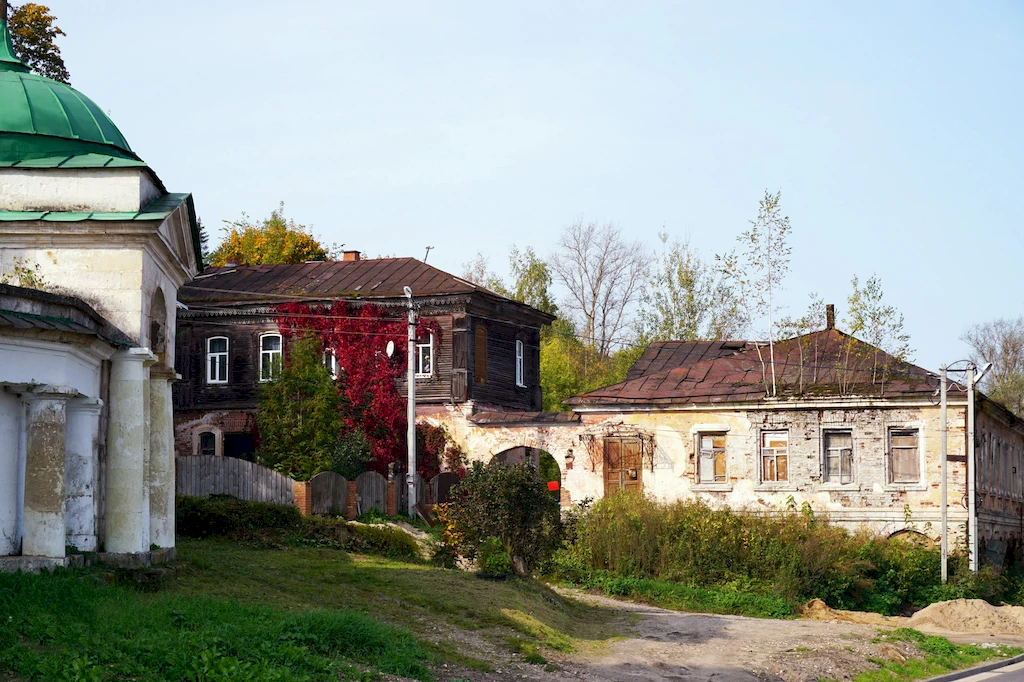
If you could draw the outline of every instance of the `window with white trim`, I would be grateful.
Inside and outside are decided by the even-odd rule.
[[[425,341],[417,341],[416,348],[416,377],[429,377],[433,375],[434,363],[434,335],[431,333]]]
[[[259,380],[262,382],[270,381],[276,377],[280,371],[282,355],[282,337],[278,334],[264,334],[259,337],[260,347]]]
[[[324,351],[323,358],[323,364],[328,371],[332,379],[337,380],[340,374],[340,368],[335,350],[329,348]]]
[[[788,471],[788,431],[767,431],[761,433],[761,482],[784,482],[789,480]]]
[[[845,430],[835,430],[833,431],[825,431],[823,435],[824,463],[824,481],[830,483],[851,483],[853,479],[853,453],[852,432]]]
[[[699,433],[698,437],[699,453],[697,469],[699,483],[723,483],[727,481],[726,474],[726,433]]]
[[[919,433],[917,428],[893,428],[888,431],[890,483],[918,483],[920,479],[920,466]]]
[[[515,343],[515,359],[516,385],[519,387],[526,388],[525,375],[525,343],[521,340],[517,339]]]
[[[228,337],[212,337],[207,339],[206,344],[207,367],[206,378],[208,384],[224,384],[228,382]]]

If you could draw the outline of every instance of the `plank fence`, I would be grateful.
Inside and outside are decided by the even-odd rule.
[[[334,472],[326,471],[315,475],[310,480],[310,486],[312,498],[312,514],[317,515],[330,515],[332,511],[336,514],[344,514],[346,510],[348,491],[347,480],[342,476]]]
[[[357,493],[358,491],[357,513],[362,514],[373,508],[377,509],[386,514],[387,480],[384,476],[376,472],[367,471],[356,477]]]
[[[244,500],[289,504],[294,504],[293,479],[261,465],[237,458],[208,455],[176,457],[176,494],[206,497],[213,495],[228,495]]]

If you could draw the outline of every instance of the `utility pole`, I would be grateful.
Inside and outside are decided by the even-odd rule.
[[[940,490],[941,504],[941,581],[946,584],[948,577],[948,526],[947,511],[948,503],[947,480],[948,467],[947,446],[947,366],[943,364],[940,368],[940,446],[941,468],[941,486]]]
[[[972,572],[978,572],[978,552],[976,490],[976,469],[975,424],[975,364],[969,363],[967,369],[967,467],[968,501],[968,541],[969,567]]]
[[[416,469],[416,428],[415,424],[416,412],[415,398],[416,390],[415,380],[416,370],[416,315],[413,305],[412,290],[408,287],[404,287],[404,293],[407,298],[408,312],[407,381],[407,454],[408,458],[406,479],[407,483],[408,513],[410,518],[414,518],[416,501],[416,487],[415,483]]]

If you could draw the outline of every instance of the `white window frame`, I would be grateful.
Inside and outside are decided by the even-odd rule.
[[[760,432],[758,446],[758,460],[759,476],[761,483],[767,485],[788,484],[792,478],[791,465],[789,429],[767,429]],[[773,435],[777,436],[784,435],[786,440],[785,455],[779,455],[776,448],[769,448],[765,446],[766,438]],[[775,478],[771,479],[766,477],[765,460],[767,450],[771,450],[773,454],[767,455],[774,458],[775,466]],[[779,456],[786,456],[786,478],[779,478],[777,460]]]
[[[696,433],[696,484],[702,486],[723,485],[728,483],[728,470],[727,449],[728,434],[726,430],[719,431],[704,431]],[[713,461],[711,465],[711,476],[710,480],[703,479],[701,462],[705,459],[714,460],[717,451],[722,453],[724,469],[722,480],[716,480]],[[704,449],[703,438],[722,437],[727,444],[718,449],[712,445],[711,449]]]
[[[525,344],[520,338],[515,341],[516,387],[526,388],[525,375]]]
[[[281,334],[277,333],[266,333],[260,335],[258,340],[259,348],[259,382],[263,383],[271,381],[277,376],[275,373],[275,355],[277,371],[279,372],[283,361],[283,338]],[[263,345],[264,339],[275,337],[279,340],[279,348],[276,350],[264,350]],[[264,371],[265,367],[268,367],[268,372]]]
[[[227,384],[229,381],[229,368],[228,363],[230,344],[228,337],[224,336],[215,336],[206,339],[206,384]],[[225,343],[225,350],[214,353],[210,350],[212,341],[223,340]],[[223,379],[215,377],[211,371],[211,360],[217,359],[218,377],[221,373],[219,370],[223,369]]]
[[[924,483],[925,465],[923,461],[924,443],[922,424],[915,423],[903,425],[890,425],[886,430],[887,479],[890,486],[901,487],[913,487],[920,486]],[[892,442],[893,435],[900,432],[914,432],[917,442],[917,448],[918,476],[916,480],[908,481],[895,481],[893,468],[894,456]]]
[[[335,350],[331,348],[327,348],[323,354],[323,364],[328,371],[333,380],[337,380],[340,375],[340,365],[338,361],[337,355]]]
[[[436,355],[434,351],[434,334],[430,333],[427,340],[424,342],[417,340],[416,345],[416,369],[415,376],[418,378],[428,378],[434,376]],[[423,372],[423,350],[427,349],[430,359],[429,371]]]
[[[854,446],[852,429],[846,428],[825,428],[822,433],[822,479],[823,483],[834,485],[849,485],[856,481],[854,461]],[[850,442],[850,448],[829,447],[829,436],[849,436]],[[830,455],[834,450],[839,462],[839,471],[837,479],[830,478],[828,464]],[[844,449],[849,451],[848,461],[849,467],[848,473],[844,477],[843,466],[844,461],[843,454]]]

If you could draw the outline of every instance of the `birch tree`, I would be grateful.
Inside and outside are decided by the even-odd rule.
[[[639,242],[629,242],[624,239],[619,228],[609,223],[601,224],[579,220],[565,229],[560,237],[557,250],[550,260],[550,267],[555,279],[564,286],[568,294],[564,307],[576,320],[585,342],[593,346],[601,358],[608,358],[614,347],[621,344],[632,321],[633,310],[639,298],[645,275],[650,263],[650,256],[647,248]]]
[[[641,298],[640,322],[641,336],[646,340],[678,340],[689,341],[737,338],[745,331],[747,320],[737,296],[720,271],[702,258],[698,252],[686,241],[674,241],[670,243],[668,234],[660,233],[659,238],[663,245],[663,250],[643,287]]]
[[[1008,318],[971,326],[960,339],[972,347],[972,361],[979,365],[992,361],[993,367],[982,381],[982,388],[991,397],[1019,416],[1024,417],[1024,315],[1014,319]]]
[[[781,213],[781,191],[771,195],[766,189],[764,197],[760,202],[757,219],[750,221],[751,228],[738,235],[739,248],[720,258],[724,276],[736,292],[740,305],[751,319],[766,319],[769,356],[768,363],[770,370],[770,388],[764,359],[759,345],[757,349],[761,361],[767,396],[777,396],[774,348],[779,310],[778,299],[785,276],[788,272],[791,250],[788,241],[791,230],[789,218]]]

